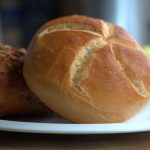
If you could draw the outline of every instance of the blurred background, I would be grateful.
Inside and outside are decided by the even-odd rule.
[[[125,28],[129,33],[133,35],[138,42],[143,45],[148,45],[150,42],[150,10],[149,8],[150,4],[150,0],[0,0],[0,43],[10,44],[17,47],[27,47],[32,37],[38,28],[42,25],[47,21],[57,17],[66,15],[75,14],[87,15],[93,17],[100,18],[112,22],[121,26]]]

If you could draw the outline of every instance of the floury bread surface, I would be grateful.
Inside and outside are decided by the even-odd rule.
[[[60,18],[50,21],[40,28],[37,32],[29,46],[29,53],[25,61],[24,70],[24,76],[29,86],[34,93],[51,109],[62,116],[72,121],[82,123],[100,123],[121,122],[127,120],[135,115],[145,105],[150,94],[150,62],[139,45],[124,29],[120,27],[102,20],[78,15],[73,15]]]

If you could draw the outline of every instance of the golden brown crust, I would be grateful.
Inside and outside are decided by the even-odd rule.
[[[50,108],[64,117],[76,122],[87,123],[121,122],[130,118],[138,112],[146,102],[150,94],[150,74],[149,76],[150,68],[150,62],[143,52],[141,47],[137,43],[124,29],[115,25],[105,22],[101,20],[83,16],[74,15],[53,20],[45,24],[36,34],[29,46],[29,54],[25,62],[24,69],[24,76],[29,86],[40,98]]]
[[[26,54],[26,50],[21,48],[19,49],[6,45],[0,45],[0,116],[12,115],[16,114],[18,115],[25,114],[40,113],[44,113],[48,112],[46,108],[38,99],[29,89],[26,84],[23,77],[22,72],[24,57]]]

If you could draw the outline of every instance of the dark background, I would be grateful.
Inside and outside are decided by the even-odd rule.
[[[139,42],[143,45],[150,43],[150,14],[149,10],[150,2],[149,0],[144,0],[140,1],[136,0],[0,0],[0,43],[10,44],[14,46],[21,47],[27,47],[32,37],[38,28],[46,22],[54,18],[61,16],[75,14],[88,15],[88,16],[100,18],[117,24],[123,27],[136,38],[138,42]]]

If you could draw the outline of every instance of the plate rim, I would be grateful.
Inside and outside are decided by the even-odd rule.
[[[150,131],[150,121],[136,122],[128,122],[118,123],[100,124],[88,124],[62,123],[46,123],[32,122],[20,121],[16,121],[6,120],[0,119],[0,130],[3,131],[21,132],[24,133],[34,133],[53,134],[110,134],[127,133],[142,132],[146,131]]]

